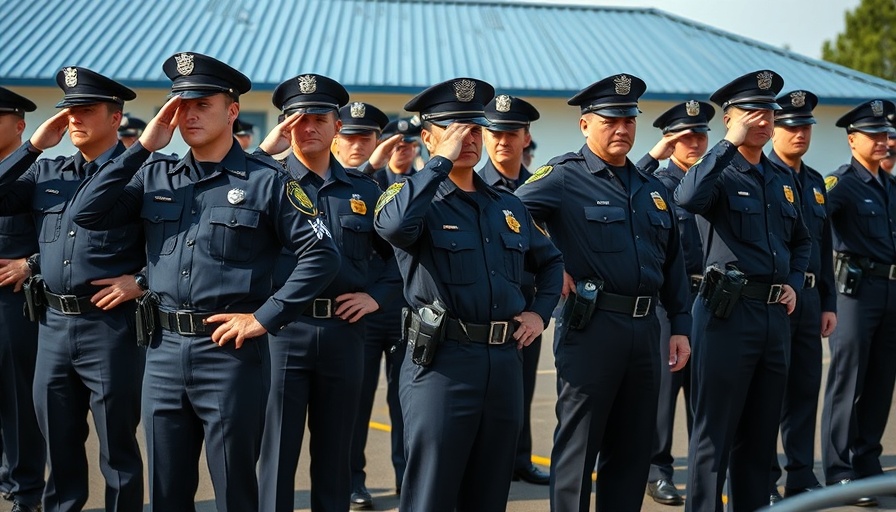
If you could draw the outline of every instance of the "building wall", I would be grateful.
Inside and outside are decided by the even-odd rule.
[[[540,98],[526,98],[540,110],[541,119],[532,125],[531,133],[538,146],[532,167],[536,168],[557,155],[570,151],[577,151],[585,142],[578,128],[579,108],[566,105],[565,99]],[[814,128],[813,139],[805,161],[823,174],[829,173],[850,160],[850,155],[844,130],[834,127],[835,120],[847,111],[847,107],[820,106],[815,112],[818,123]],[[643,112],[640,117],[635,146],[629,156],[634,162],[651,149],[661,136],[660,131],[652,127],[652,121],[674,103],[647,101],[639,105]],[[58,88],[12,87],[18,92],[33,100],[39,107],[37,111],[26,115],[25,139],[45,120],[57,112],[54,106],[62,96]],[[241,98],[241,110],[266,113],[267,127],[256,127],[256,145],[275,124],[279,113],[270,102],[271,92],[249,92]],[[125,105],[125,111],[148,122],[166,100],[167,90],[153,89],[136,89],[138,99]],[[410,97],[405,95],[381,94],[359,94],[352,97],[352,101],[364,101],[376,105],[389,115],[408,115],[402,107]],[[717,113],[711,124],[710,146],[724,136],[721,112]],[[46,152],[47,156],[66,155],[75,151],[66,136],[60,145]],[[187,148],[177,133],[166,151],[184,155]],[[772,149],[770,142],[765,150]]]

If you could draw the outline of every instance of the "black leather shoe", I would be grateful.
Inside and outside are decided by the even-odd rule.
[[[40,503],[34,506],[30,506],[18,501],[14,501],[13,506],[10,512],[42,512],[42,507]]]
[[[876,497],[870,496],[863,496],[865,497],[860,497],[845,503],[847,505],[862,507],[876,507],[879,503]],[[848,485],[853,481],[850,479],[844,479],[840,481],[839,480],[838,485]]]
[[[351,510],[372,510],[373,508],[372,498],[366,487],[362,486],[357,488],[352,492],[350,500],[350,506]]]
[[[666,505],[682,505],[684,502],[673,482],[663,479],[653,482],[649,482],[647,486],[647,493],[655,502]]]
[[[774,490],[770,491],[769,498],[769,506],[772,506],[781,501],[784,499],[781,495],[777,489],[772,489]]]
[[[536,485],[548,485],[550,481],[550,477],[548,473],[543,472],[534,465],[530,463],[527,467],[515,469],[513,475],[512,480],[517,481],[521,480]]]
[[[817,490],[822,489],[821,484],[816,484],[815,486],[802,488],[785,487],[783,497],[788,498],[807,492],[811,492]]]

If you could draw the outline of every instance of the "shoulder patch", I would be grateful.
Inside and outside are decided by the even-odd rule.
[[[554,166],[546,165],[538,168],[525,182],[525,184],[531,183],[539,180],[545,177],[552,172]]]
[[[379,198],[375,207],[375,214],[378,214],[383,207],[391,201],[394,197],[404,186],[406,182],[402,180],[401,182],[397,182],[389,186],[383,194]]]
[[[289,180],[286,184],[286,194],[288,199],[295,209],[311,217],[316,217],[318,213],[316,207],[296,180]]]
[[[827,176],[824,180],[825,186],[827,191],[829,191],[833,189],[838,183],[839,182],[839,178],[835,176]]]

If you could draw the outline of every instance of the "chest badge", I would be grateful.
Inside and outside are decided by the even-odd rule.
[[[509,228],[515,233],[520,233],[520,223],[515,217],[512,211],[504,209],[503,212],[505,216],[505,220]]]
[[[365,202],[361,198],[360,194],[352,194],[352,198],[350,200],[350,204],[352,212],[361,215],[365,215],[367,212],[367,206]]]
[[[825,203],[825,198],[822,192],[817,188],[813,187],[814,197],[816,201],[816,203],[820,205],[824,205]]]
[[[235,205],[241,204],[245,201],[246,195],[245,191],[239,188],[235,188],[230,190],[227,194],[227,199],[230,204]]]
[[[795,199],[794,200],[794,196],[793,191],[791,187],[787,185],[783,186],[784,195],[788,202],[793,203]]]
[[[668,207],[665,201],[659,192],[653,190],[650,195],[657,209],[662,211],[666,211]]]

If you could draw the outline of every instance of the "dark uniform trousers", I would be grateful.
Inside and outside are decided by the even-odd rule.
[[[257,493],[255,473],[269,372],[266,335],[245,341],[241,349],[236,349],[232,341],[222,347],[212,342],[209,336],[184,336],[164,329],[148,351],[144,387],[143,418],[151,471],[149,477],[152,511],[195,511],[194,500],[199,481],[197,461],[204,441],[210,474],[215,491],[217,511],[242,512],[257,510]]]
[[[267,405],[259,471],[260,511],[293,511],[295,494],[295,476],[303,439],[307,415],[310,437],[311,511],[344,511],[349,509],[351,479],[349,464],[351,436],[361,388],[363,357],[364,320],[351,324],[337,318],[317,319],[304,316],[279,332],[276,340],[270,344],[271,368],[271,387]]]
[[[728,319],[717,319],[698,299],[693,308],[694,328],[692,342],[692,393],[694,420],[689,456],[686,511],[723,511],[721,498],[726,472],[730,472],[729,510],[733,512],[752,511],[768,505],[768,482],[773,453],[768,447],[775,445],[783,395],[780,390],[785,386],[787,374],[789,323],[785,305],[778,304],[768,305],[763,301],[741,298]]]
[[[836,329],[829,339],[831,358],[822,416],[822,452],[826,483],[834,483],[846,478],[858,478],[880,474],[882,470],[879,460],[882,451],[881,440],[889,414],[896,374],[896,281],[875,277],[864,277],[855,298],[838,294],[837,306],[839,322]]]
[[[560,327],[555,334],[555,358],[558,398],[556,409],[558,424],[555,430],[551,472],[551,510],[560,512],[589,511],[592,485],[589,468],[594,468],[596,457],[600,453],[596,501],[597,510],[618,512],[639,511],[643,500],[643,491],[651,456],[651,443],[644,441],[651,439],[654,433],[660,375],[661,370],[658,357],[659,324],[655,314],[636,319],[626,314],[596,310],[590,323],[583,331],[569,330],[564,336]]]
[[[46,442],[50,470],[44,497],[44,511],[81,511],[88,498],[88,466],[85,444],[90,430],[86,420],[88,411],[92,413],[99,443],[100,469],[106,482],[105,509],[111,511],[143,511],[143,464],[135,435],[140,418],[141,386],[145,357],[144,350],[137,346],[134,330],[135,303],[129,302],[108,311],[93,311],[75,315],[67,315],[49,308],[40,324],[33,392],[34,404],[40,428]]]
[[[781,417],[781,434],[786,462],[785,468],[787,472],[786,487],[798,489],[818,486],[818,481],[813,471],[814,461],[814,443],[819,392],[822,374],[821,307],[818,287],[799,290],[795,311],[790,316],[791,334],[789,340],[789,368]],[[770,484],[773,489],[782,473],[776,452],[772,466]]]
[[[521,354],[512,340],[502,345],[489,345],[472,342],[444,340],[440,344],[431,365],[424,367],[413,363],[409,348],[402,364],[400,397],[402,410],[415,412],[404,417],[405,452],[408,456],[401,497],[400,510],[407,511],[446,512],[498,511],[506,508],[516,449],[515,441],[520,431],[523,414]],[[496,439],[510,439],[515,442],[495,442]]]
[[[671,324],[668,319],[666,309],[659,303],[656,312],[660,327],[659,360],[660,369],[659,392],[656,423],[656,427],[653,438],[653,449],[648,477],[648,481],[652,482],[662,479],[672,482],[674,471],[674,459],[671,454],[676,407],[680,392],[684,391],[684,401],[686,413],[686,421],[688,437],[692,431],[693,417],[691,405],[691,365],[689,361],[684,368],[676,372],[664,371],[668,366],[671,331]],[[692,294],[691,304],[697,295]]]
[[[542,341],[542,336],[538,336],[530,345],[522,348],[522,361],[523,409],[523,423],[517,445],[515,464],[515,469],[524,469],[529,467],[532,461],[531,404],[533,400]]]

